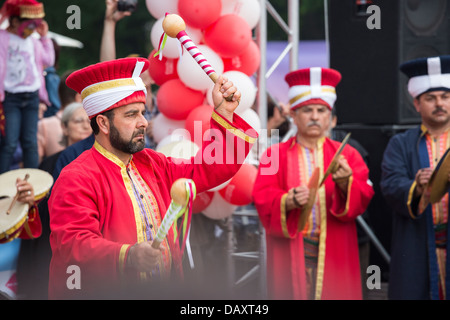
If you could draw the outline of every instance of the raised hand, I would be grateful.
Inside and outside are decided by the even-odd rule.
[[[236,108],[238,107],[241,96],[241,92],[234,86],[234,84],[225,77],[221,75],[215,83],[213,88],[212,95],[214,106],[215,111],[231,122],[233,122],[233,114]],[[227,101],[226,98],[232,95],[233,94],[231,101]]]

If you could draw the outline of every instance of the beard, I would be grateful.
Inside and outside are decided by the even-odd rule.
[[[143,150],[145,146],[145,139],[135,142],[132,140],[138,135],[142,135],[146,132],[144,129],[134,132],[130,140],[128,141],[124,140],[117,129],[111,121],[110,132],[110,142],[112,147],[125,153],[132,154]]]

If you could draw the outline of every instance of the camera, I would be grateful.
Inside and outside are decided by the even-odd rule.
[[[136,9],[138,0],[119,0],[117,6],[118,11],[125,11],[134,12]]]

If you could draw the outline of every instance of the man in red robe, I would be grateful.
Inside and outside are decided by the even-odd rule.
[[[96,140],[93,147],[63,169],[53,188],[49,201],[51,234],[50,238],[53,254],[50,269],[49,298],[93,297],[111,294],[120,294],[123,284],[138,284],[152,282],[154,289],[161,288],[156,285],[167,280],[182,279],[182,243],[174,240],[175,233],[173,226],[158,249],[154,249],[151,245],[171,202],[170,190],[173,182],[180,178],[192,179],[199,193],[225,182],[237,172],[244,160],[239,158],[248,153],[257,136],[252,128],[233,112],[238,105],[241,94],[231,82],[221,77],[216,83],[212,94],[215,107],[211,120],[211,139],[204,142],[202,150],[189,160],[178,161],[149,149],[144,149],[147,121],[144,116],[146,92],[145,86],[139,76],[148,68],[149,60],[140,58],[126,58],[96,64],[77,71],[69,76],[65,83],[82,95],[84,108],[90,118]],[[233,94],[231,102],[224,98]]]
[[[309,188],[308,183],[316,168],[319,168],[320,182],[341,144],[326,137],[330,129],[331,111],[336,99],[335,87],[341,79],[340,73],[333,69],[317,68],[309,68],[291,72],[285,76],[290,87],[289,92],[292,119],[297,127],[297,134],[287,141],[270,147],[261,158],[259,170],[253,189],[254,202],[266,232],[268,296],[273,299],[362,299],[357,237],[355,221],[356,217],[365,211],[374,193],[368,181],[368,169],[360,154],[352,146],[346,145],[339,157],[335,168],[319,188]],[[311,210],[307,210],[310,197],[312,206]]]

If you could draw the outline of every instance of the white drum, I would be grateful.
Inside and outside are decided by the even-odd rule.
[[[24,179],[27,174],[29,175],[28,182],[33,186],[35,197],[35,201],[39,201],[47,195],[53,183],[53,177],[45,171],[38,169],[25,168],[23,169],[11,170],[0,175],[0,243],[8,242],[18,237],[24,226],[28,218],[29,205],[28,204],[16,201],[9,214],[7,212],[17,192],[16,183],[17,178]]]

